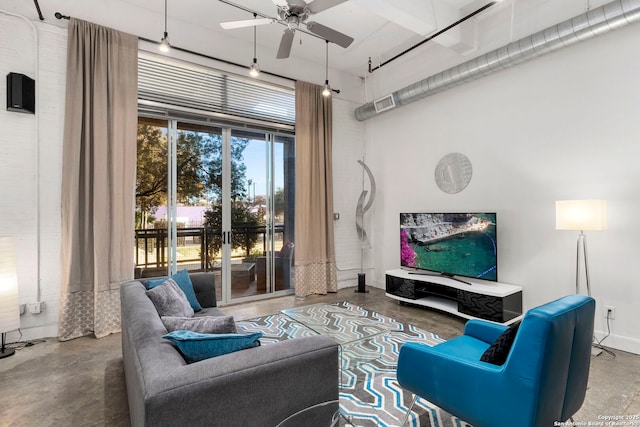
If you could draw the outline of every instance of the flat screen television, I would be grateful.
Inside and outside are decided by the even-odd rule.
[[[496,213],[400,213],[400,255],[402,267],[451,277],[459,276],[497,281],[497,256]]]

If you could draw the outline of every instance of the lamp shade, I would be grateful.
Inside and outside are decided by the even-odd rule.
[[[582,231],[589,230],[595,230],[599,231],[607,229],[607,200],[564,200],[560,201],[556,201],[556,230],[578,230]]]
[[[0,333],[12,331],[20,328],[20,323],[19,300],[15,251],[12,237],[0,236]]]

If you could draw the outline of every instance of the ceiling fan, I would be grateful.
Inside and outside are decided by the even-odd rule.
[[[328,41],[336,44],[344,48],[348,47],[354,40],[353,38],[326,26],[312,21],[306,22],[311,15],[331,8],[348,0],[314,0],[307,4],[304,0],[272,0],[276,6],[278,18],[273,18],[269,17],[245,20],[224,22],[220,23],[221,27],[225,29],[231,29],[276,23],[280,23],[287,26],[282,36],[276,58],[279,59],[288,58],[290,54],[296,30],[299,29],[300,24],[304,25],[308,31]]]

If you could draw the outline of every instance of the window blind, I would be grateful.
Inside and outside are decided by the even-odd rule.
[[[182,108],[220,114],[227,120],[231,118],[240,124],[249,120],[295,126],[295,97],[294,90],[278,86],[185,62],[141,54],[138,61],[138,98],[141,103],[150,102],[156,105],[161,105],[171,109],[172,106]]]

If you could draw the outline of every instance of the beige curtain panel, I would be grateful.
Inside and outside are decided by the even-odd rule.
[[[67,340],[90,334],[100,337],[120,331],[119,285],[133,277],[134,200],[137,122],[137,64],[138,42],[136,37],[84,21],[71,19],[68,28],[66,99],[63,150],[62,203],[62,242],[61,255],[62,271],[59,340]]]
[[[325,294],[329,292],[337,292],[337,278],[335,257],[333,217],[332,150],[332,99],[321,95],[322,87],[314,84],[298,81],[296,85],[296,148],[295,231],[296,241],[295,274],[296,282],[295,291],[296,297],[305,297],[312,294]]]

